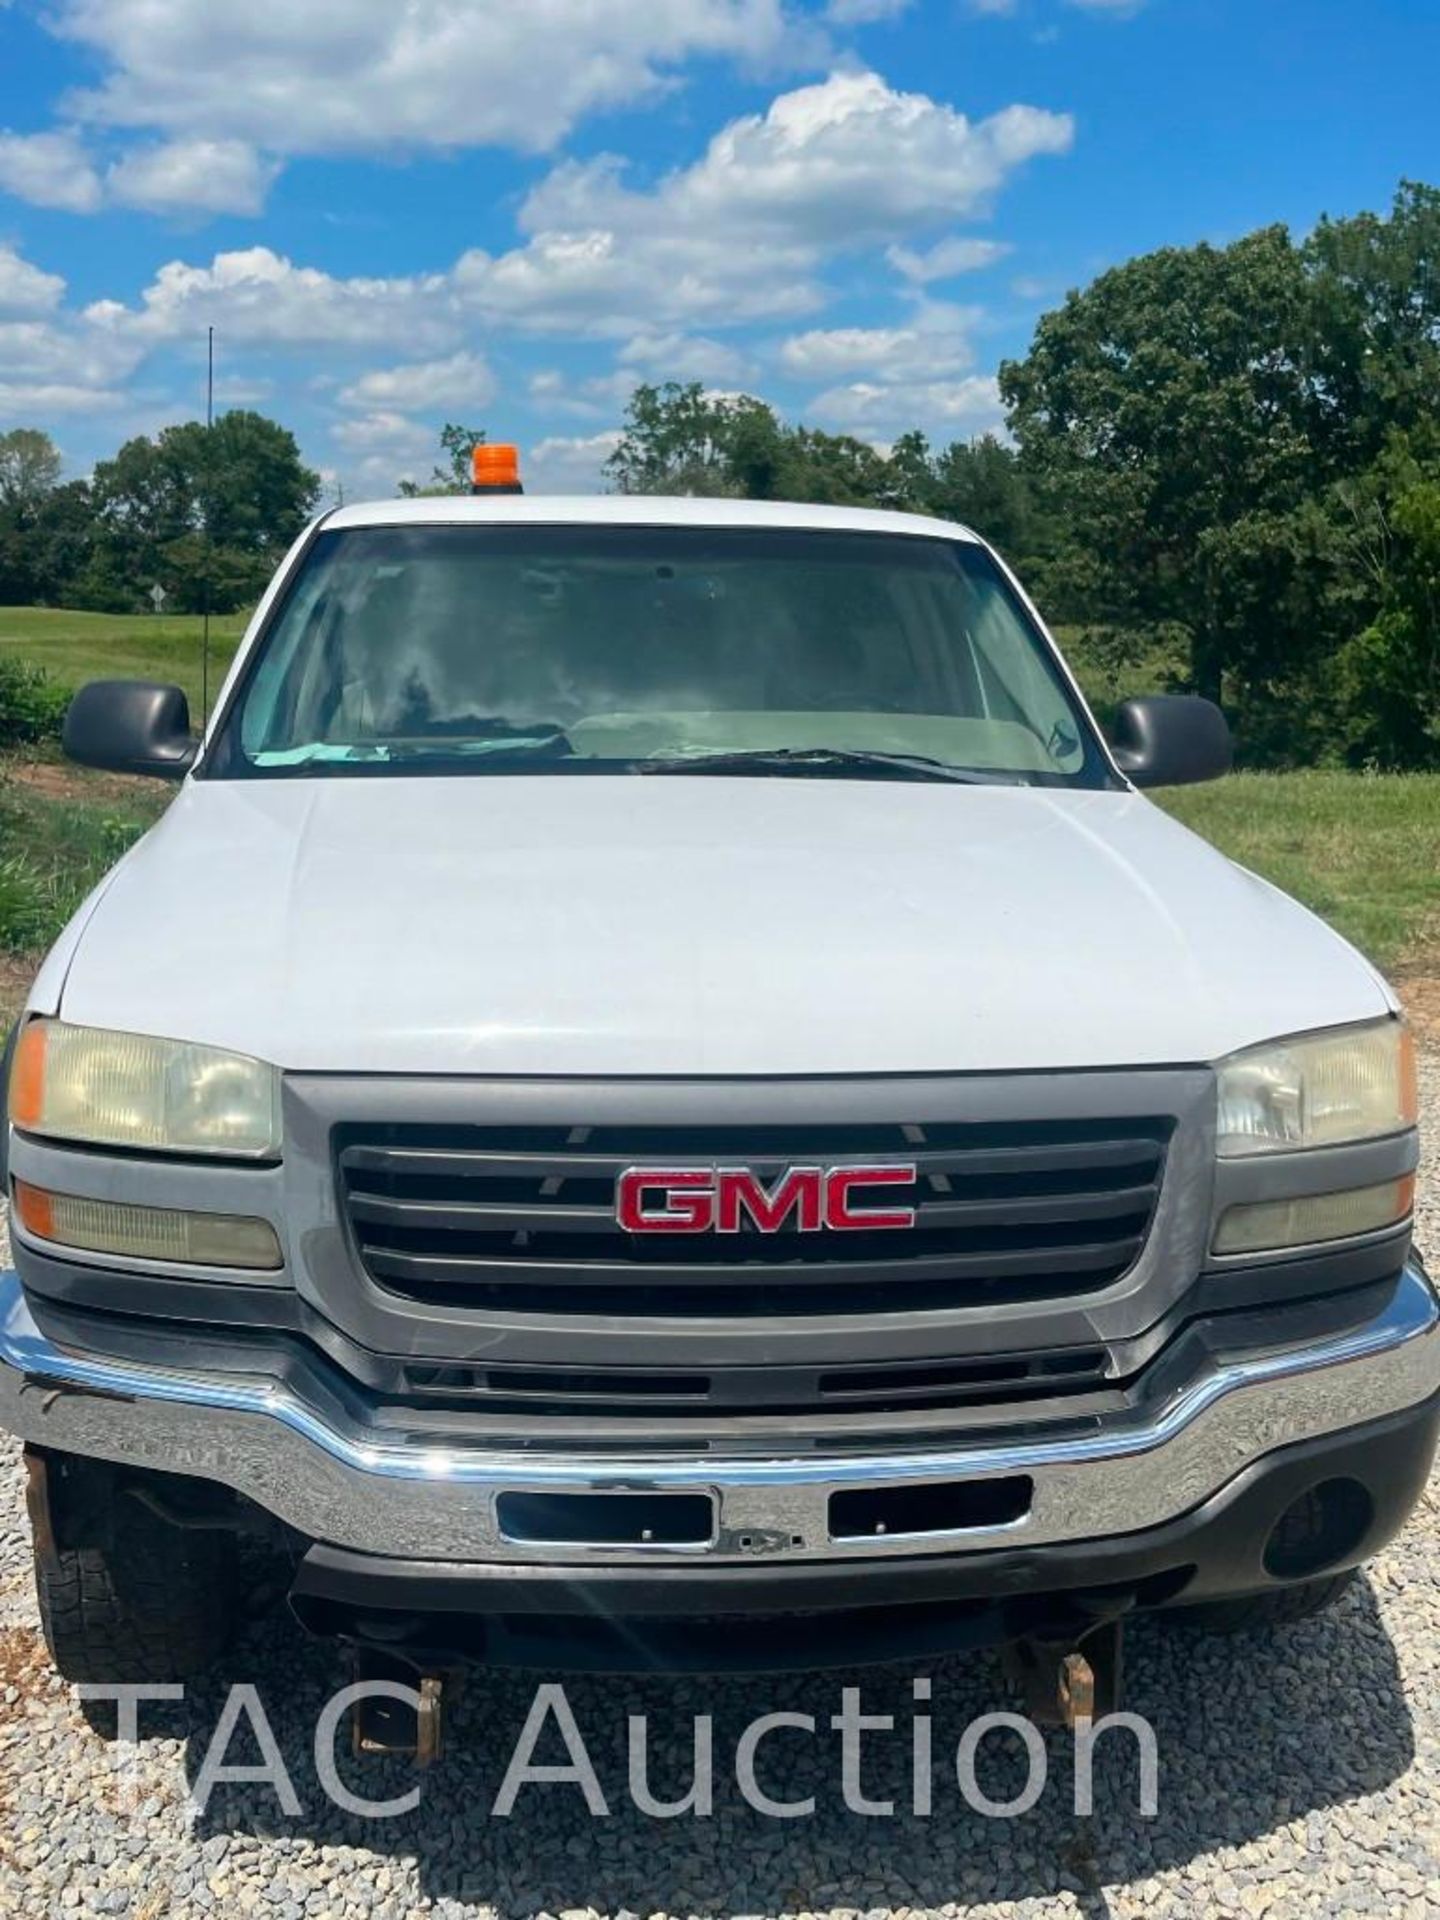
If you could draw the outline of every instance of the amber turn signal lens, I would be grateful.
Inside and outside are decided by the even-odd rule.
[[[9,1116],[12,1124],[24,1131],[38,1128],[43,1111],[46,1045],[48,1029],[45,1022],[33,1019],[22,1029],[13,1061],[9,1085]]]
[[[283,1256],[274,1228],[264,1219],[157,1208],[45,1191],[18,1179],[14,1182],[15,1212],[22,1229],[34,1238],[97,1253],[192,1265],[274,1271],[283,1267]]]
[[[472,480],[475,491],[519,491],[521,487],[519,449],[514,445],[503,444],[491,445],[484,444],[474,447],[472,455]]]
[[[1220,1222],[1212,1250],[1221,1255],[1264,1252],[1355,1237],[1398,1225],[1413,1213],[1415,1182],[1413,1175],[1359,1189],[1245,1204],[1231,1208]]]
[[[52,1197],[49,1193],[16,1179],[13,1190],[16,1212],[20,1222],[26,1231],[38,1238],[49,1240],[55,1238]]]

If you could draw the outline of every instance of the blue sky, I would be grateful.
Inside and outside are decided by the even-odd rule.
[[[592,488],[636,380],[675,377],[761,394],[791,416],[884,443],[915,424],[943,442],[999,423],[993,373],[1066,289],[1138,251],[1386,205],[1400,177],[1440,179],[1440,7],[1432,0],[847,0],[0,0],[0,424],[48,428],[77,473],[135,434],[202,410],[205,329],[217,327],[219,402],[256,406],[290,425],[331,489],[378,494],[427,469],[439,424],[457,418],[523,444],[533,485]]]

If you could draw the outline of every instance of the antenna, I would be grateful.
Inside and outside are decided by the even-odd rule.
[[[214,389],[214,344],[215,330],[212,324],[207,331],[207,395],[206,399],[207,459],[206,463],[207,483],[205,506],[205,565],[202,607],[202,738],[208,723],[211,580],[213,553],[212,511],[213,507],[211,466],[213,461]]]

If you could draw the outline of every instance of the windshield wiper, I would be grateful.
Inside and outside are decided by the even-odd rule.
[[[697,753],[680,752],[632,761],[631,771],[644,774],[662,774],[751,772],[841,774],[847,771],[870,772],[888,778],[981,785],[1027,784],[1022,774],[979,771],[958,767],[928,756],[853,749],[817,748],[760,749]]]

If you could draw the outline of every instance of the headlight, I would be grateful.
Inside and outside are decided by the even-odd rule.
[[[251,1058],[184,1042],[93,1029],[39,1018],[23,1027],[13,1063],[9,1094],[9,1118],[18,1129],[57,1139],[167,1153],[265,1158],[277,1157],[281,1141],[279,1074],[275,1068]]]
[[[1388,1018],[1378,1022],[1279,1041],[1238,1053],[1220,1064],[1217,1151],[1224,1158],[1357,1142],[1402,1131],[1417,1124],[1418,1102],[1413,1039],[1402,1019]]]

